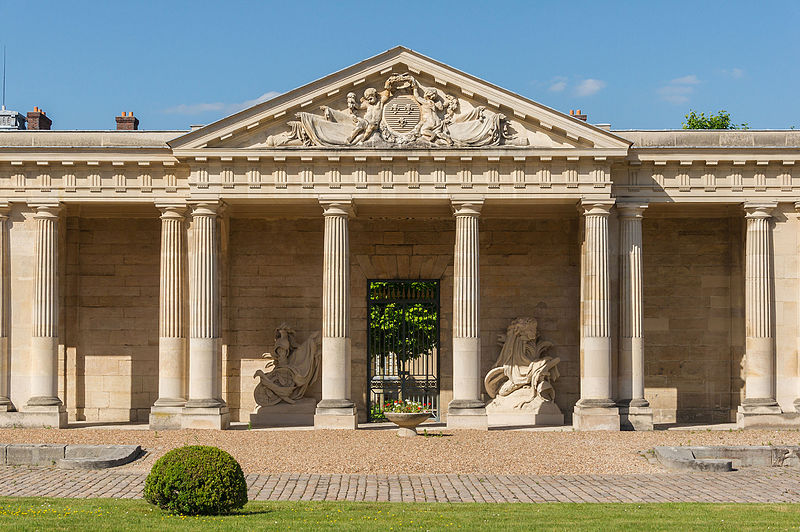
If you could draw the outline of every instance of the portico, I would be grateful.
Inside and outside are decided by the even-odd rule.
[[[548,343],[548,375],[534,396],[555,406],[577,430],[648,430],[661,423],[738,421],[741,426],[793,426],[800,421],[794,405],[800,394],[797,249],[799,188],[793,176],[800,140],[796,132],[613,131],[555,111],[406,49],[399,47],[214,123],[189,132],[106,132],[0,131],[0,299],[0,426],[66,426],[69,421],[149,421],[151,428],[227,428],[231,422],[247,422],[255,408],[253,372],[265,367],[261,354],[273,350],[275,329],[291,330],[289,357],[305,339],[319,333],[319,370],[301,398],[314,403],[313,422],[317,429],[354,429],[366,420],[375,365],[403,357],[394,351],[371,360],[368,294],[369,281],[437,281],[436,330],[425,343],[440,417],[452,429],[486,429],[492,422],[485,378],[501,355],[509,326],[520,317],[533,320],[537,342]],[[403,375],[381,372],[383,390],[424,387],[400,365]],[[291,415],[293,403],[282,401],[281,415]]]

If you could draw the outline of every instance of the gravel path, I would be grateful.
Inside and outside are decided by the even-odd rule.
[[[120,469],[136,472],[147,472],[153,461],[169,449],[188,444],[214,445],[227,450],[239,461],[246,473],[287,473],[432,474],[451,473],[552,475],[665,473],[662,469],[639,456],[637,452],[659,445],[723,445],[800,444],[800,431],[740,431],[678,430],[646,432],[452,431],[443,430],[441,436],[398,438],[393,430],[326,431],[301,430],[153,431],[142,429],[73,428],[69,429],[0,429],[0,443],[139,444],[149,453],[145,458]]]

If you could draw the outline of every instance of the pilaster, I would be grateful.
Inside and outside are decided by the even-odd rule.
[[[582,352],[581,375],[581,398],[575,406],[572,425],[579,430],[620,430],[619,410],[612,398],[612,365],[610,313],[609,216],[614,200],[586,200],[581,203],[584,219],[584,248],[582,264],[582,303],[581,308]]]
[[[618,373],[619,406],[622,428],[637,430],[653,430],[653,411],[644,396],[644,350],[643,327],[643,305],[642,220],[647,204],[621,204],[617,206],[620,228],[620,327]]]
[[[315,429],[357,429],[357,409],[350,397],[351,379],[350,292],[350,271],[348,219],[354,213],[350,197],[327,197],[319,199],[324,211],[324,254],[322,307],[323,311],[322,328],[322,399],[317,405],[314,420]]]
[[[454,429],[488,429],[488,420],[484,403],[481,399],[481,388],[483,380],[480,374],[481,365],[480,326],[479,218],[483,202],[483,197],[452,201],[456,227],[454,255],[453,320],[453,399],[448,405],[447,427]]]

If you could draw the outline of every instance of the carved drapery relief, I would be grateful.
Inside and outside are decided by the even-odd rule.
[[[552,385],[559,377],[557,365],[561,359],[543,354],[553,345],[549,342],[539,340],[537,320],[530,318],[518,318],[511,323],[505,334],[499,336],[501,351],[493,369],[488,372],[484,382],[488,395],[493,398],[492,405],[512,409],[534,409],[543,402],[552,402],[555,398],[555,391]]]
[[[266,138],[266,147],[288,146],[307,147],[327,146],[402,147],[473,147],[507,145],[527,145],[527,138],[518,137],[503,114],[491,111],[481,105],[462,112],[460,100],[435,88],[423,86],[409,73],[391,75],[387,78],[381,91],[371,87],[366,89],[360,99],[354,92],[347,93],[345,107],[340,111],[323,105],[321,115],[305,112],[298,112],[295,120],[288,122],[289,130]]]
[[[256,371],[254,378],[258,378],[259,382],[254,392],[255,401],[260,406],[271,406],[283,402],[293,404],[304,396],[308,386],[314,383],[320,373],[321,357],[320,349],[321,345],[320,332],[314,332],[303,344],[298,344],[295,337],[295,331],[285,324],[283,324],[275,330],[275,343],[273,353],[265,353],[261,355],[268,360],[265,369]]]

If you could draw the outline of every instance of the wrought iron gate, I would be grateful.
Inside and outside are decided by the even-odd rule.
[[[367,287],[367,328],[368,386],[367,405],[370,421],[383,421],[383,406],[389,401],[408,399],[430,405],[437,420],[439,419],[439,312],[439,280],[396,280],[390,281],[370,280]]]

